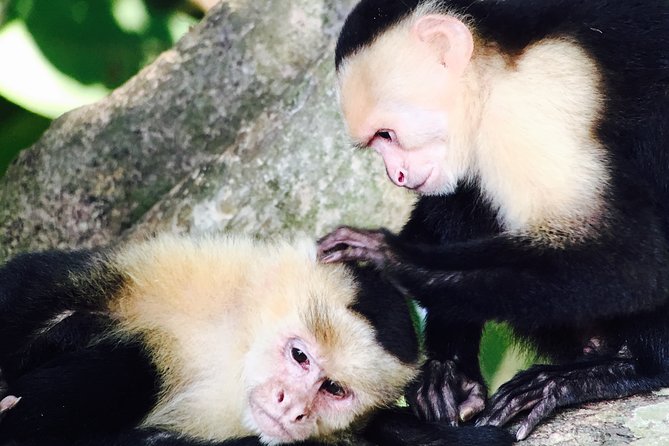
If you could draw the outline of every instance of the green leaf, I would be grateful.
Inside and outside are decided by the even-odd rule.
[[[50,120],[41,116],[31,113],[0,97],[0,177],[4,173],[7,167],[20,151],[22,149],[32,144],[39,138],[41,134],[50,124]]]

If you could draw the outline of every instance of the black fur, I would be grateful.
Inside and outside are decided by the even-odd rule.
[[[339,37],[335,52],[335,63],[338,70],[342,60],[368,45],[377,37],[389,28],[403,19],[419,4],[419,0],[404,0],[392,1],[380,0],[376,1],[363,1],[358,4],[347,18]]]
[[[90,251],[61,252],[51,251],[20,255],[0,269],[0,367],[8,385],[8,393],[21,396],[21,401],[0,420],[0,443],[11,439],[19,442],[42,439],[46,441],[73,441],[83,434],[116,430],[120,426],[137,424],[154,403],[157,389],[156,373],[139,344],[131,342],[124,344],[112,344],[96,340],[112,322],[101,313],[108,299],[116,293],[123,282],[122,276],[107,265],[103,254]],[[56,324],[56,318],[65,312],[73,312]]]
[[[140,340],[110,341],[103,335],[113,322],[105,315],[106,304],[123,286],[125,276],[111,264],[104,252],[79,251],[71,252],[52,251],[18,256],[0,268],[0,371],[0,400],[6,395],[21,396],[20,402],[0,417],[0,445],[20,446],[138,446],[143,444],[158,446],[262,446],[257,438],[233,439],[216,443],[202,441],[159,429],[141,429],[135,428],[156,402],[159,378]],[[402,361],[415,362],[418,357],[418,346],[404,298],[382,281],[372,268],[360,268],[354,272],[359,284],[364,287],[353,308],[378,328],[379,342]],[[394,432],[375,433],[381,444],[414,445],[448,445],[475,444],[479,438],[493,446],[510,445],[508,435],[502,430],[477,429],[467,433],[452,433],[443,428],[427,427],[419,434],[415,432],[405,440]],[[403,422],[394,412],[387,414],[393,424],[414,429],[415,419],[405,416]],[[375,420],[375,425],[384,425],[385,412],[380,412]],[[390,300],[383,310],[375,305],[379,299]],[[303,446],[326,446],[320,442],[299,442]],[[471,443],[459,443],[462,438],[468,439]],[[390,293],[394,294],[396,299],[388,299]]]
[[[421,197],[400,235],[384,234],[389,261],[382,267],[428,308],[427,345],[431,357],[443,361],[455,359],[466,375],[480,379],[477,355],[483,323],[490,320],[509,321],[517,334],[535,343],[540,353],[563,365],[528,370],[501,389],[481,422],[505,423],[509,405],[515,411],[538,396],[544,397],[543,417],[556,407],[597,399],[619,397],[669,385],[669,100],[669,3],[664,0],[630,1],[604,0],[452,0],[442,2],[444,10],[467,14],[481,38],[513,60],[531,44],[547,38],[565,38],[577,42],[596,61],[601,74],[605,108],[595,132],[608,153],[613,178],[606,193],[608,226],[600,228],[597,237],[552,249],[525,238],[505,235],[497,223],[495,210],[487,204],[476,183],[461,184],[451,196]],[[363,0],[347,19],[336,49],[337,66],[415,9],[419,2],[400,0]],[[597,338],[596,348],[588,348],[588,341]]]
[[[154,404],[157,390],[156,373],[143,353],[140,345],[109,345],[99,344],[94,347],[66,353],[27,372],[15,379],[8,381],[10,393],[21,396],[21,401],[7,413],[0,423],[0,441],[10,439],[18,440],[43,439],[48,442],[54,438],[73,441],[86,434],[102,432],[114,432],[121,426],[137,424]]]
[[[107,298],[115,294],[122,283],[122,277],[104,265],[104,258],[102,254],[89,251],[76,251],[68,253],[57,251],[25,254],[18,256],[0,269],[0,313],[3,319],[0,325],[0,339],[13,341],[0,343],[0,360],[9,364],[5,373],[17,367],[17,362],[7,361],[9,356],[23,350],[32,349],[43,349],[46,356],[59,347],[59,342],[51,346],[34,344],[32,335],[36,329],[45,327],[51,319],[65,311],[77,309],[86,310],[95,310],[103,307]],[[74,324],[67,324],[69,329],[59,334],[55,333],[53,338],[62,337],[61,343],[74,345],[91,340],[84,333],[92,330],[85,325],[96,323],[87,319],[74,328]],[[99,281],[95,282],[83,280],[76,286],[72,285],[73,274],[83,273],[83,277],[90,277],[93,270],[106,270]]]
[[[407,303],[402,296],[396,296],[397,292],[387,283],[379,279],[379,274],[371,267],[367,266],[353,269],[358,284],[360,288],[360,292],[352,309],[366,318],[375,329],[378,341],[386,350],[406,363],[416,363],[419,358],[419,346],[417,333],[413,325],[410,314],[407,310]],[[379,305],[380,301],[384,301],[384,305]]]
[[[509,444],[513,442],[511,435],[504,431],[490,426],[480,427],[469,426],[456,428],[440,423],[424,423],[418,420],[409,409],[395,409],[382,412],[371,419],[367,428],[370,440],[381,446],[426,445],[434,445],[438,446],[445,445],[471,446]]]
[[[499,446],[512,444],[512,437],[504,431],[491,427],[467,427],[455,429],[439,424],[434,424],[427,426],[420,422],[405,409],[381,411],[369,423],[371,434],[368,439],[381,446],[407,446],[411,445],[448,446]],[[142,445],[161,446],[212,446],[211,442],[192,439],[174,433],[156,429],[128,429],[114,434],[98,434],[75,441],[33,439],[27,442],[9,446],[138,446]],[[257,438],[249,437],[217,443],[216,446],[264,446]],[[339,443],[324,443],[312,441],[304,441],[294,446],[344,446],[352,444],[347,441]]]

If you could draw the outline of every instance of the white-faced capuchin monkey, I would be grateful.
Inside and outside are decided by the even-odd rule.
[[[470,419],[484,409],[486,393],[477,361],[481,329],[487,320],[508,321],[517,335],[536,345],[540,354],[552,359],[555,364],[532,367],[501,387],[476,422],[480,425],[503,425],[523,412],[516,435],[520,440],[557,408],[600,399],[615,398],[669,386],[669,3],[665,0],[625,1],[591,0],[362,0],[348,17],[337,44],[336,62],[341,104],[348,129],[357,147],[373,149],[382,156],[390,181],[421,195],[410,218],[399,234],[342,227],[320,240],[320,255],[325,262],[367,260],[427,308],[427,348],[430,358],[418,383],[407,397],[415,412],[427,420],[446,420],[453,424]]]
[[[209,445],[250,446],[290,443],[313,446],[343,438],[339,432],[367,421],[369,434],[362,435],[383,445],[511,444],[507,433],[497,428],[461,430],[437,426],[425,430],[408,410],[383,409],[379,419],[371,411],[392,405],[420,368],[418,342],[405,298],[383,282],[375,270],[317,263],[315,244],[260,243],[232,236],[180,237],[164,235],[149,241],[96,251],[54,251],[19,255],[0,268],[0,364],[4,375],[0,388],[0,444],[27,446],[205,446]]]

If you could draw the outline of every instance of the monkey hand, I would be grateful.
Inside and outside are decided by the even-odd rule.
[[[372,230],[365,230],[342,226],[322,238],[318,242],[318,257],[321,262],[326,263],[330,263],[352,261],[367,261],[378,267],[385,266],[392,257],[391,250],[387,242],[387,238],[390,233],[386,229]]]
[[[495,426],[502,426],[522,412],[529,411],[520,423],[515,435],[518,441],[525,439],[537,425],[540,421],[552,414],[556,408],[570,403],[570,396],[575,391],[572,387],[573,379],[570,372],[561,369],[556,366],[544,365],[538,365],[519,373],[509,381],[501,386],[490,401],[489,407],[477,421],[476,426],[490,425]]]
[[[427,421],[444,421],[454,426],[469,420],[484,409],[487,391],[483,384],[470,379],[458,370],[457,364],[453,361],[445,361],[431,360],[425,364],[420,378],[408,389],[407,398],[409,404],[417,416]]]

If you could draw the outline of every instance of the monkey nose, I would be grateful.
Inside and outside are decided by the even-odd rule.
[[[401,170],[398,174],[398,184],[404,184],[405,180],[405,175]]]
[[[407,180],[407,172],[403,169],[400,168],[395,171],[394,175],[391,176],[391,180],[393,181],[395,185],[402,187],[406,186]]]
[[[309,404],[302,400],[302,398],[293,396],[293,398],[286,394],[285,389],[280,389],[275,394],[275,398],[278,405],[283,407],[284,419],[287,422],[298,423],[309,417]]]
[[[305,422],[309,418],[310,412],[310,403],[303,401],[295,401],[288,407],[286,407],[285,418],[287,422],[298,424],[297,423]]]

